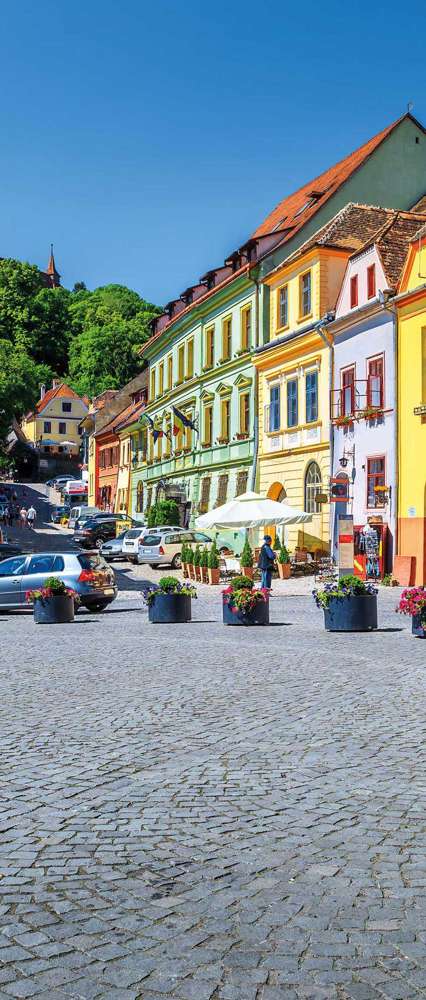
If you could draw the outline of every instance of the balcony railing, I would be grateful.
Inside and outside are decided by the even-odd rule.
[[[383,380],[381,376],[370,376],[369,379],[362,380],[358,379],[338,389],[332,390],[330,404],[331,418],[334,423],[344,425],[352,423],[357,420],[375,420],[383,414],[384,403]]]

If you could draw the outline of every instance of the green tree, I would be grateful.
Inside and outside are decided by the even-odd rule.
[[[0,339],[0,437],[3,441],[14,415],[19,420],[24,414],[33,408],[40,395],[40,383],[47,383],[51,380],[53,373],[49,366],[37,364],[28,354],[21,350],[12,350],[9,340]]]
[[[7,258],[0,261],[0,338],[15,342],[19,338],[24,338],[31,332],[31,324],[32,304],[35,297],[43,288],[43,279],[38,267]]]

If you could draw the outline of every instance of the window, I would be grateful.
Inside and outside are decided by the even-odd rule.
[[[227,360],[231,358],[232,354],[232,317],[230,316],[224,319],[222,325],[222,360]]]
[[[228,484],[228,474],[223,474],[219,476],[218,485],[218,489],[216,506],[226,503],[227,498]]]
[[[213,403],[205,404],[204,411],[204,436],[203,445],[207,446],[211,446],[212,442],[213,432]]]
[[[167,388],[170,390],[173,384],[173,356],[169,355],[167,362]]]
[[[358,275],[354,275],[350,280],[350,308],[352,309],[358,305]]]
[[[1,561],[0,570],[0,576],[4,577],[9,576],[15,576],[21,574],[26,562],[26,556],[24,555]]]
[[[101,452],[100,450],[99,460],[99,464],[100,468],[105,468],[105,452],[103,449]]]
[[[306,423],[314,422],[318,420],[318,372],[316,371],[306,373]]]
[[[66,422],[60,421],[59,422],[59,434],[66,434]]]
[[[311,462],[307,468],[305,478],[305,501],[304,505],[306,513],[316,513],[321,509],[316,500],[317,493],[321,492],[321,473],[318,464],[315,462]]]
[[[178,347],[178,381],[179,383],[184,380],[185,352],[185,345],[183,344]]]
[[[236,496],[239,496],[247,491],[248,477],[248,471],[242,471],[237,473],[236,490]]]
[[[153,400],[155,399],[156,391],[156,373],[154,367],[151,371],[150,378],[150,399]]]
[[[278,324],[279,328],[285,328],[288,324],[288,286],[286,285],[279,289],[278,294]]]
[[[249,392],[244,392],[240,394],[239,401],[239,413],[240,433],[249,435],[250,417],[250,396]]]
[[[341,372],[341,415],[347,416],[353,414],[355,409],[355,368],[351,367]]]
[[[136,496],[136,512],[143,512],[143,482],[140,480],[137,485]]]
[[[62,412],[65,413],[70,413],[72,408],[72,403],[68,401],[63,401],[62,404]]]
[[[311,312],[311,271],[304,273],[300,278],[299,293],[300,298],[299,301],[299,308],[300,316],[303,317],[308,316]]]
[[[184,433],[184,445],[186,449],[192,449],[193,439],[193,428],[186,425]],[[193,422],[193,413],[186,411],[185,416]]]
[[[187,351],[186,368],[186,372],[187,378],[192,378],[194,373],[194,341],[192,337],[187,343]]]
[[[53,555],[38,555],[31,558],[25,575],[31,575],[49,573],[53,571],[55,558]]]
[[[368,360],[367,400],[367,406],[382,408],[384,404],[384,361],[383,356]]]
[[[298,422],[298,383],[297,379],[292,379],[287,382],[287,425],[289,428],[297,426]]]
[[[280,385],[275,385],[270,387],[269,425],[269,432],[279,431],[281,426],[280,405]]]
[[[211,477],[205,476],[202,480],[201,484],[200,507],[204,510],[202,511],[207,511],[208,509],[210,498],[211,481]]]
[[[385,460],[384,455],[380,457],[372,458],[367,459],[367,507],[372,508],[376,506],[377,493],[375,491],[375,487],[380,486],[385,486]]]
[[[43,427],[44,433],[50,433],[51,431],[51,421],[44,421],[44,423]]]
[[[166,458],[170,457],[171,451],[171,442],[172,432],[171,419],[171,415],[169,412],[165,417],[165,424],[164,447],[164,455]]]
[[[162,361],[159,365],[158,372],[158,377],[159,385],[158,387],[159,395],[162,395],[164,391],[164,364]]]
[[[229,398],[221,399],[221,442],[224,443],[228,442],[230,437],[230,402]]]
[[[241,350],[245,351],[250,348],[251,340],[251,314],[252,316],[251,304],[241,310]]]
[[[205,368],[210,368],[214,366],[214,336],[215,330],[214,325],[205,330]]]
[[[376,281],[375,264],[371,264],[367,269],[367,295],[368,299],[374,298],[376,294]]]

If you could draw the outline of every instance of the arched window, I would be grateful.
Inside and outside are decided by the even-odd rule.
[[[137,485],[136,508],[136,512],[143,512],[143,482],[140,480]]]
[[[321,482],[322,484],[320,468],[317,463],[313,461],[307,467],[305,478],[305,500],[304,507],[306,512],[311,513],[316,513],[320,508],[316,501],[316,494],[321,491]]]

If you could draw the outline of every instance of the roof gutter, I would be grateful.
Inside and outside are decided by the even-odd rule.
[[[332,336],[328,330],[328,326],[334,319],[334,312],[329,312],[313,326],[323,341],[329,352],[329,387],[328,400],[329,412],[328,416],[329,434],[330,462],[330,477],[333,477],[334,459],[334,441],[333,428],[331,416],[331,404],[332,392],[334,381],[334,341]],[[330,517],[329,522],[329,550],[331,556],[333,551],[332,546],[332,523]]]

